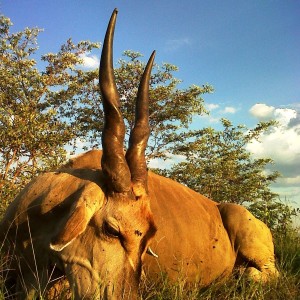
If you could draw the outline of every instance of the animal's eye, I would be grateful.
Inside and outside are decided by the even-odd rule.
[[[107,235],[111,237],[118,238],[120,237],[120,232],[119,227],[115,224],[110,223],[106,221],[103,224],[103,232]]]

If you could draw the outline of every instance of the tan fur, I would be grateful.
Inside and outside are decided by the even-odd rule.
[[[74,287],[75,299],[107,294],[108,299],[117,299],[119,294],[125,291],[129,299],[136,299],[137,279],[141,269],[141,256],[144,261],[144,270],[147,277],[152,280],[159,279],[163,271],[173,280],[182,279],[188,282],[197,282],[204,286],[231,273],[234,266],[249,263],[246,273],[255,279],[269,280],[269,275],[278,275],[274,262],[274,250],[270,230],[246,210],[240,206],[229,204],[220,205],[182,185],[171,180],[149,172],[148,182],[151,211],[145,194],[137,201],[127,200],[120,195],[112,200],[105,195],[105,185],[99,163],[102,151],[92,150],[72,160],[72,165],[66,165],[58,171],[41,174],[28,185],[23,190],[9,207],[0,225],[0,231],[7,255],[12,255],[17,259],[11,261],[11,276],[23,282],[29,289],[27,295],[34,295],[34,291],[49,288],[51,271],[54,267],[67,275],[71,287]],[[111,236],[117,230],[122,231],[122,240]],[[145,254],[149,245],[158,258]],[[155,230],[154,221],[158,229],[154,237]]]
[[[262,222],[256,218],[247,210],[243,207],[235,204],[227,203],[218,205],[222,218],[223,224],[228,233],[231,244],[237,257],[236,266],[238,267],[245,263],[247,264],[245,272],[249,277],[256,281],[268,281],[270,278],[278,276],[278,272],[275,266],[274,248],[271,233],[268,227]]]

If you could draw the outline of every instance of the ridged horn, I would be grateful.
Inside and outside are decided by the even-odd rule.
[[[113,41],[116,18],[118,12],[116,8],[113,12],[108,25],[102,50],[99,73],[99,83],[103,101],[104,119],[104,126],[102,134],[102,142],[103,154],[101,162],[103,172],[109,184],[109,189],[115,192],[126,192],[130,190],[131,182],[130,172],[124,154],[123,146],[125,133],[125,127],[122,115],[120,109],[120,97],[116,86],[113,67]]]
[[[135,196],[141,196],[145,193],[147,193],[147,167],[145,157],[145,151],[150,133],[149,118],[149,89],[150,77],[155,55],[155,51],[154,50],[147,64],[144,72],[141,79],[136,100],[136,108],[135,123],[130,135],[129,142],[129,147],[126,154],[126,159],[130,170],[133,189]]]

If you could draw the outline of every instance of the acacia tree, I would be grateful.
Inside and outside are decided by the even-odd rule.
[[[90,42],[82,42],[75,45],[69,39],[57,54],[49,54],[41,57],[46,66],[44,72],[37,69],[37,61],[33,58],[37,50],[36,39],[41,30],[37,28],[27,28],[20,32],[10,34],[11,20],[1,15],[0,20],[0,150],[0,186],[1,208],[5,206],[22,186],[40,169],[57,166],[65,156],[64,146],[76,137],[76,130],[60,113],[60,102],[65,100],[56,96],[64,91],[66,85],[73,87],[73,95],[80,95],[80,82],[86,81],[87,74],[75,69],[76,65],[82,63],[80,56],[83,52],[89,51],[98,45]]]
[[[226,119],[221,119],[223,130],[218,131],[212,128],[206,128],[184,134],[182,138],[173,149],[173,153],[186,156],[186,160],[175,165],[167,172],[169,176],[214,200],[218,202],[232,202],[240,204],[253,202],[259,199],[265,200],[277,196],[270,191],[269,185],[277,179],[280,174],[275,171],[268,173],[265,172],[265,167],[273,161],[269,158],[261,159],[253,159],[250,152],[246,150],[246,145],[254,139],[258,139],[261,133],[275,124],[273,121],[260,123],[253,129],[249,130],[245,126],[241,125],[234,127],[230,121]]]

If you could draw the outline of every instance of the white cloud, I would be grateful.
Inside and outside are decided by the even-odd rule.
[[[279,124],[277,127],[261,135],[260,142],[254,141],[247,145],[247,149],[253,154],[255,158],[272,158],[274,161],[274,165],[269,167],[274,170],[278,170],[281,174],[281,177],[277,179],[276,183],[272,184],[272,190],[276,193],[278,193],[281,199],[286,199],[292,202],[296,207],[300,206],[299,196],[300,194],[300,138],[300,117],[298,112],[297,114],[297,105],[292,106],[296,109],[288,108],[277,108],[263,104],[256,104],[248,111],[260,121],[264,121],[272,119],[276,120]]]
[[[293,177],[280,178],[278,181],[279,184],[288,185],[296,186],[300,187],[300,175]]]
[[[237,109],[233,107],[225,107],[225,110],[224,108],[223,113],[232,114],[236,113]]]
[[[180,48],[191,45],[191,42],[189,38],[179,38],[177,39],[171,39],[166,41],[165,48],[166,51],[175,51],[179,49]]]
[[[216,117],[213,117],[209,116],[208,119],[209,123],[214,124],[216,124],[220,122],[220,118]]]
[[[296,118],[297,117],[297,113],[295,110],[291,109],[284,108],[282,109],[275,109],[274,112],[274,116],[277,121],[283,126],[287,126],[291,120]]]
[[[81,58],[83,61],[83,65],[86,69],[87,68],[91,69],[99,67],[100,60],[99,59],[96,55],[89,55],[85,53],[82,56],[81,54]]]
[[[280,170],[282,172],[286,172],[285,177],[292,173],[295,175],[300,168],[300,124],[296,124],[295,126],[289,126],[291,121],[297,117],[297,113],[295,110],[286,108],[274,108],[273,106],[269,106],[265,104],[257,104],[250,108],[250,113],[260,119],[266,119],[266,117],[278,121],[279,125],[271,131],[263,133],[260,137],[260,142],[254,141],[247,146],[247,149],[257,158],[269,157],[273,159],[276,165]]]
[[[279,126],[279,127],[269,133],[262,134],[260,138],[260,142],[254,141],[247,146],[248,150],[252,152],[255,156],[260,157],[270,157],[274,159],[276,163],[283,164],[298,164],[298,160],[300,159],[300,137],[296,132],[295,128],[287,128],[283,126]],[[300,129],[299,125],[298,128]]]
[[[208,114],[210,115],[196,116],[195,121],[197,117],[197,122],[201,123],[202,124],[201,126],[197,124],[197,128],[208,126],[210,124],[216,124],[220,122],[220,117],[216,116],[212,114]]]
[[[211,103],[209,104],[204,105],[206,106],[206,107],[209,111],[214,110],[220,107],[218,106],[220,105]]]
[[[260,120],[276,119],[279,122],[281,126],[287,126],[291,120],[296,118],[297,114],[296,110],[288,108],[274,108],[276,107],[265,105],[267,104],[256,104],[250,108],[249,113]]]
[[[256,104],[250,108],[250,112],[253,116],[258,118],[259,119],[271,118],[273,115],[275,109],[273,106],[269,106],[265,104],[263,104],[259,103],[261,104]]]

